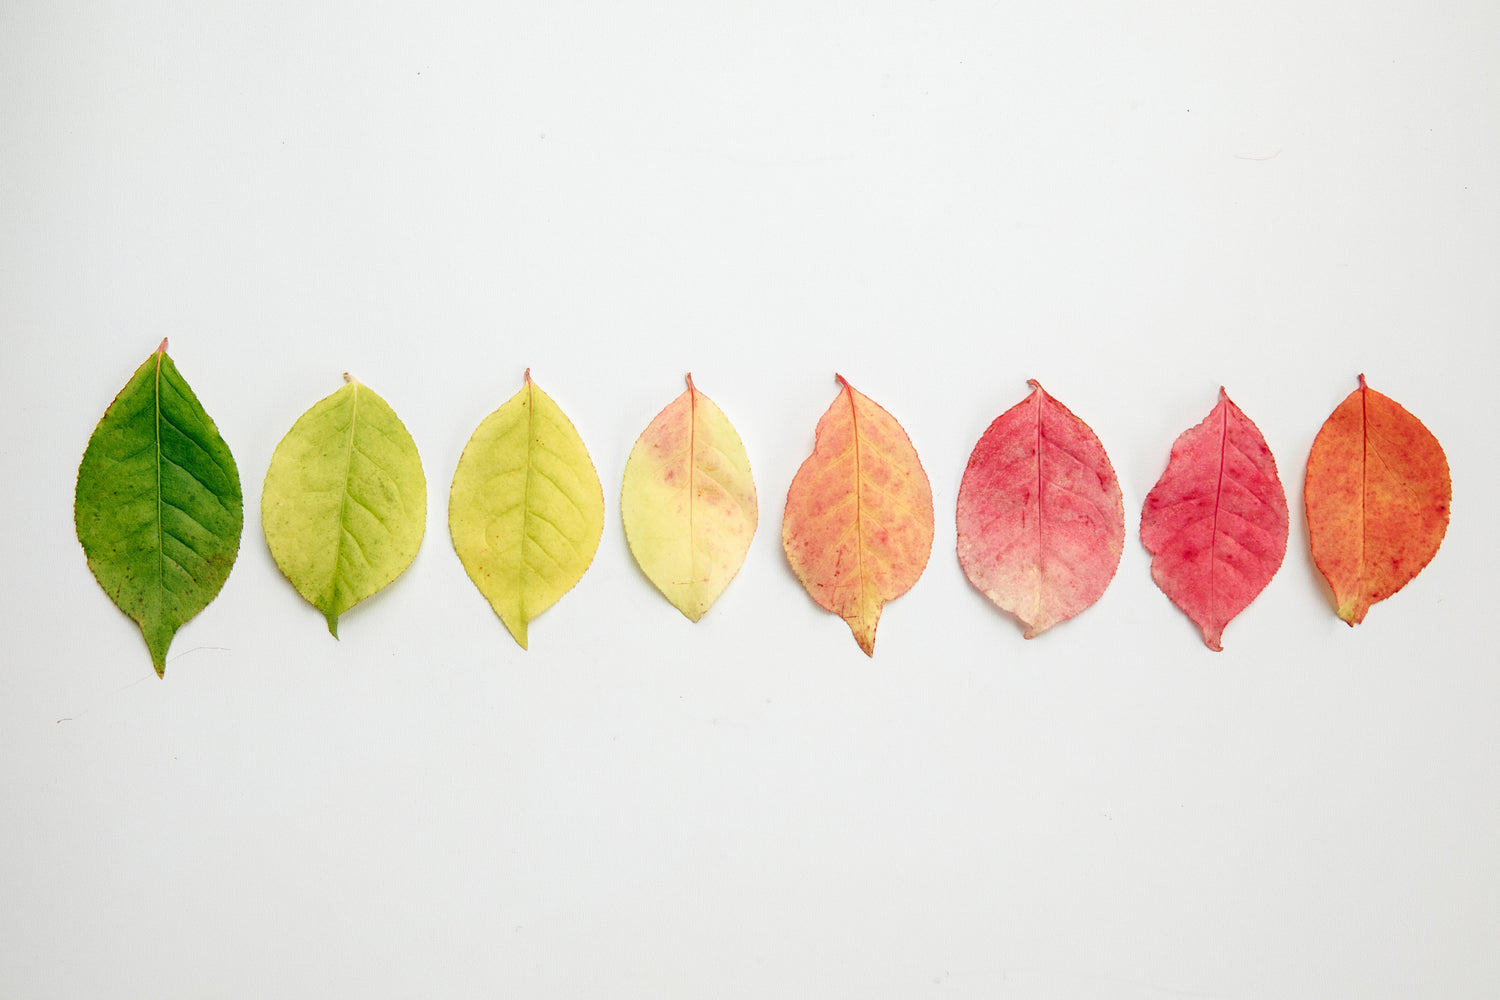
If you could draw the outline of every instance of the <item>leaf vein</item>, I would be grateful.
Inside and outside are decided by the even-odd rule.
[[[1102,507],[1092,498],[1080,491],[1051,478],[1043,478],[1044,484],[1066,494],[1076,497],[1094,510],[1099,517],[1101,523],[1106,524],[1110,523],[1110,517]]]
[[[210,497],[222,508],[227,512],[233,513],[232,509],[224,499],[198,475],[196,471],[178,462],[163,452],[160,456],[160,464],[169,465],[186,474],[194,485],[200,490],[202,495]]]
[[[218,533],[212,530],[190,511],[168,499],[163,495],[160,499],[161,506],[177,511],[188,519],[192,524],[211,537],[218,537]]]
[[[531,470],[534,475],[551,485],[579,514],[587,519],[586,513],[578,502],[553,476],[539,466],[533,465]],[[528,514],[534,516],[536,511],[528,505]]]

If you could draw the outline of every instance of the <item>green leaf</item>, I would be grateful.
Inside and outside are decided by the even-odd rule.
[[[415,444],[399,418],[381,397],[346,374],[346,385],[316,404],[300,417],[275,449],[263,488],[261,514],[267,542],[275,561],[300,594],[324,614],[330,633],[337,639],[338,616],[382,589],[408,568],[418,551],[425,529],[426,483]]]
[[[75,525],[90,568],[109,597],[140,626],[158,675],[164,675],[167,650],[177,629],[204,608],[220,591],[236,559],[242,527],[242,496],[237,470],[227,445],[166,352],[165,341],[137,371],[108,408],[89,441],[80,466],[75,497]]]
[[[592,561],[602,534],[604,512],[602,487],[582,439],[558,406],[532,382],[528,369],[522,389],[480,424],[467,444],[457,466],[450,494],[449,524],[454,548],[470,577],[523,649],[527,647],[527,625],[576,584]]]

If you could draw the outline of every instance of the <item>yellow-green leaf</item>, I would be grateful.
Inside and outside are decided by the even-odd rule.
[[[159,677],[164,674],[166,654],[176,630],[203,609],[221,590],[237,555],[242,526],[242,496],[236,465],[218,430],[168,356],[167,340],[141,365],[108,408],[89,441],[79,469],[75,498],[75,528],[94,576],[115,604],[139,625]]]
[[[629,546],[642,570],[675,607],[691,620],[697,622],[723,591],[742,564],[755,531],[758,515],[756,494],[747,455],[737,432],[718,406],[696,389],[689,373],[686,390],[654,418],[637,441],[626,464],[620,509]]]
[[[522,389],[479,425],[461,455],[450,492],[449,525],[455,550],[470,577],[523,649],[527,647],[528,622],[551,606],[576,584],[591,563],[602,535],[604,509],[601,485],[584,443],[562,410],[532,381],[528,369]]]
[[[426,483],[415,444],[399,418],[381,397],[346,374],[346,385],[305,412],[275,448],[262,493],[262,520],[267,542],[275,561],[300,594],[324,614],[330,633],[337,637],[338,616],[382,589],[411,565],[425,532]]]

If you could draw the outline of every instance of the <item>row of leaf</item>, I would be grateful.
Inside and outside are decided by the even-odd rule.
[[[244,517],[239,476],[227,445],[168,356],[164,340],[109,406],[83,453],[75,500],[75,524],[90,567],[110,598],[139,625],[159,675],[174,633],[219,593],[237,554]],[[1033,381],[1031,394],[991,423],[969,457],[957,499],[958,558],[966,575],[991,601],[1024,622],[1028,639],[1092,606],[1115,576],[1126,534],[1121,490],[1103,445],[1087,425]],[[295,588],[322,613],[335,637],[339,615],[395,580],[417,555],[426,523],[426,482],[415,443],[383,398],[347,376],[347,384],[305,412],[276,447],[262,492],[262,524],[272,556]],[[521,390],[478,425],[462,453],[450,488],[449,527],[455,551],[473,582],[523,649],[529,622],[571,590],[592,562],[604,528],[604,493],[586,447],[569,419],[526,373]],[[781,529],[788,562],[815,602],[846,621],[860,647],[871,656],[882,606],[913,587],[928,562],[934,535],[933,500],[927,476],[905,431],[890,414],[839,377],[841,392],[817,424],[814,449],[791,482]],[[1338,615],[1352,625],[1416,575],[1436,553],[1448,525],[1451,484],[1444,451],[1421,421],[1360,381],[1325,423],[1308,458],[1304,493],[1312,555],[1335,595]],[[1206,645],[1218,651],[1224,626],[1259,594],[1282,564],[1288,540],[1288,505],[1274,459],[1257,426],[1222,392],[1216,407],[1174,443],[1166,470],[1145,500],[1139,527],[1157,585],[1201,628]],[[687,377],[687,390],[657,415],[637,440],[626,465],[620,507],[629,547],[648,578],[689,620],[701,619],[739,570],[757,526],[758,505],[748,457],[733,424]]]

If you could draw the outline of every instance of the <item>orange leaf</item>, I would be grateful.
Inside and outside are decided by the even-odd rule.
[[[1339,405],[1320,429],[1309,454],[1304,494],[1313,559],[1333,590],[1339,616],[1352,626],[1363,620],[1371,605],[1390,596],[1411,580],[1435,555],[1447,530],[1452,491],[1448,464],[1441,445],[1422,422],[1389,397],[1368,388],[1361,373],[1358,388]]]
[[[877,624],[884,603],[905,593],[919,578],[929,558],[934,535],[933,499],[927,476],[905,431],[889,413],[836,376],[843,390],[817,424],[814,452],[800,467],[789,489],[783,525],[783,542],[791,567],[817,604],[845,619],[861,649],[872,657]]]

